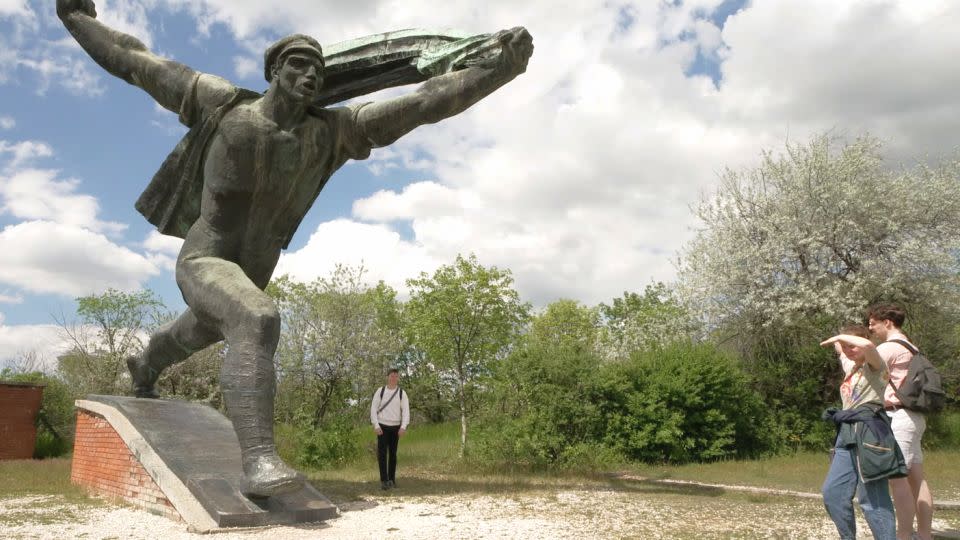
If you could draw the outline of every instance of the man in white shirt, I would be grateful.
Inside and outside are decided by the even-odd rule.
[[[905,409],[889,383],[884,396],[884,404],[891,421],[891,427],[908,466],[908,477],[890,480],[897,520],[897,540],[912,540],[914,516],[917,522],[917,535],[922,540],[932,540],[932,523],[933,505],[932,496],[924,475],[921,442],[926,425],[923,413]],[[912,344],[901,330],[906,315],[904,310],[898,306],[890,304],[877,304],[868,308],[867,315],[870,330],[874,337],[881,342],[877,347],[878,353],[888,366],[891,384],[899,388],[906,376],[913,354],[908,347],[893,340],[900,340]]]
[[[397,369],[389,369],[386,385],[375,390],[371,403],[370,419],[377,436],[377,451],[381,486],[384,490],[395,487],[398,442],[400,437],[404,435],[409,422],[409,397],[399,386],[399,373]]]

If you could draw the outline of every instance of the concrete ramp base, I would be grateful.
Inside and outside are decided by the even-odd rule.
[[[103,495],[121,499],[155,512],[184,520],[193,531],[205,532],[228,527],[250,527],[323,521],[338,516],[337,508],[325,497],[309,485],[298,492],[264,499],[248,498],[240,493],[242,474],[239,445],[232,425],[226,417],[207,405],[171,399],[146,399],[112,396],[92,395],[77,401],[78,425],[71,480]]]

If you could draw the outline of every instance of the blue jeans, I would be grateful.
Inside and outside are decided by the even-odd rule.
[[[836,526],[841,540],[856,540],[856,525],[852,499],[857,493],[859,504],[875,540],[896,540],[894,507],[889,493],[887,478],[865,483],[861,482],[857,473],[856,456],[852,449],[837,447],[822,489],[824,504],[828,513]]]

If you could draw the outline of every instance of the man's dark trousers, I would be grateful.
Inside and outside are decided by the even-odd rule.
[[[377,450],[380,478],[381,482],[395,481],[400,425],[392,426],[380,424],[382,435],[377,435]],[[389,464],[388,461],[388,449],[389,451]]]

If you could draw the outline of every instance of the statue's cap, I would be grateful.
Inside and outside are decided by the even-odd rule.
[[[277,41],[266,49],[264,57],[264,74],[267,81],[271,83],[272,77],[272,68],[275,62],[285,54],[297,50],[307,52],[318,56],[322,61],[323,57],[321,45],[313,38],[309,36],[301,34],[292,34]]]

